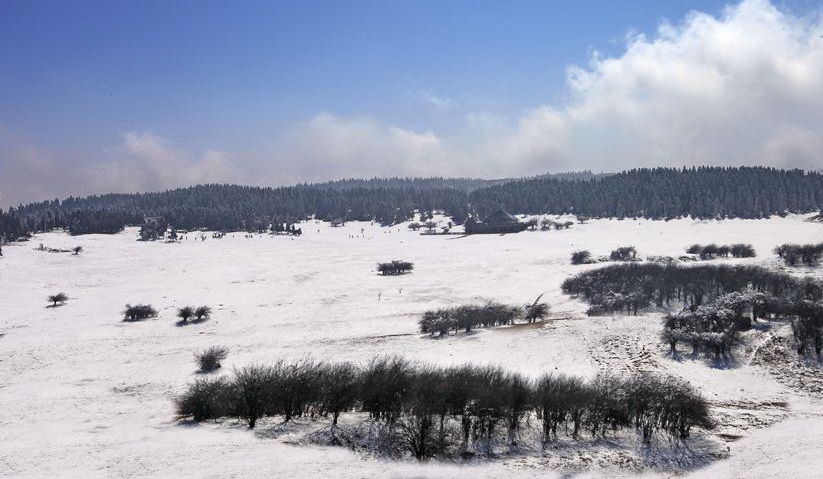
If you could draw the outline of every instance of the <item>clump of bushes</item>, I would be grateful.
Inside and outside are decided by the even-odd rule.
[[[225,360],[228,355],[228,352],[227,348],[220,346],[213,346],[199,353],[195,354],[196,361],[199,367],[199,372],[204,373],[209,373],[221,368],[221,361]]]
[[[571,264],[575,265],[595,263],[594,259],[591,257],[591,253],[587,250],[577,251],[572,253],[571,258]]]
[[[134,322],[156,317],[158,313],[152,306],[148,305],[138,304],[134,306],[127,304],[124,313],[124,317],[123,321],[128,322]]]
[[[710,244],[706,245],[695,244],[686,249],[686,253],[698,255],[702,260],[714,259],[718,257],[729,257],[730,255],[735,258],[747,258],[756,257],[756,252],[750,244],[744,244],[723,245]]]
[[[823,255],[823,243],[817,244],[807,244],[803,245],[791,244],[784,244],[777,247],[774,250],[778,257],[783,260],[786,265],[791,266],[797,266],[799,263],[807,266],[816,266]]]
[[[414,266],[413,263],[407,261],[393,260],[394,261],[383,263],[378,263],[377,270],[381,275],[399,275],[409,273],[413,270]]]
[[[462,329],[469,333],[472,329],[482,327],[490,327],[513,324],[515,320],[523,316],[524,308],[514,305],[506,305],[494,302],[490,302],[483,305],[465,305],[426,311],[418,323],[422,333],[446,335],[451,331],[457,331]],[[532,315],[543,314],[547,313],[547,308],[545,312],[534,309],[539,307],[535,305],[529,307]]]
[[[181,319],[177,323],[178,326],[184,326],[191,323],[201,323],[211,318],[211,308],[208,306],[202,306],[195,308],[191,306],[186,306],[178,309],[177,316]]]
[[[194,318],[193,322],[198,323],[206,321],[210,319],[212,311],[210,307],[203,305],[205,306],[200,306],[195,309],[194,314]]]
[[[707,401],[689,384],[671,377],[646,374],[625,377],[600,376],[591,381],[558,374],[546,374],[535,380],[497,367],[469,365],[446,367],[412,363],[400,357],[378,357],[363,366],[347,362],[325,363],[307,359],[294,362],[277,361],[272,365],[251,365],[235,371],[233,376],[195,380],[177,400],[178,415],[200,421],[225,417],[241,419],[252,429],[263,416],[281,416],[285,422],[297,417],[330,418],[334,434],[339,415],[349,412],[368,413],[371,422],[380,423],[379,431],[390,437],[391,441],[374,441],[378,448],[386,444],[401,444],[408,455],[423,460],[433,457],[452,458],[493,454],[497,444],[503,444],[510,449],[518,447],[524,429],[540,427],[542,445],[553,442],[563,433],[578,440],[585,431],[595,439],[625,429],[636,430],[647,443],[659,432],[680,439],[687,439],[694,428],[712,428]]]
[[[52,302],[51,307],[56,307],[60,304],[64,304],[68,300],[68,296],[62,292],[57,294],[48,296],[48,300],[51,304]]]
[[[620,247],[610,252],[610,260],[615,261],[635,261],[637,253],[635,248],[632,246],[628,246],[626,247]]]

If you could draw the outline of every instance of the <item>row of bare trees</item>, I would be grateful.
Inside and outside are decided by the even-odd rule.
[[[756,257],[756,252],[750,244],[746,244],[718,245],[713,243],[706,245],[694,244],[687,248],[686,253],[698,255],[702,260],[714,259],[718,257],[729,257],[730,255],[735,258],[747,258]]]
[[[794,301],[805,300],[818,301],[823,299],[823,283],[810,278],[799,278],[780,272],[757,266],[747,265],[716,265],[704,264],[687,267],[674,264],[640,263],[623,263],[586,271],[565,280],[561,287],[566,294],[576,295],[592,304],[588,314],[593,315],[624,311],[628,314],[636,314],[641,310],[654,305],[658,307],[680,305],[689,307],[702,305],[724,294],[751,290]]]
[[[802,245],[794,244],[784,244],[777,247],[774,250],[778,257],[783,260],[786,265],[791,266],[797,266],[799,263],[807,266],[816,266],[820,261],[823,256],[823,242],[816,244],[806,244]]]
[[[463,305],[426,311],[418,322],[421,332],[441,336],[447,335],[452,331],[463,330],[467,333],[477,328],[485,328],[513,324],[518,320],[523,320],[530,324],[543,319],[549,314],[549,305],[545,303],[540,303],[539,299],[533,303],[525,306],[503,304],[492,301],[482,305]]]
[[[329,419],[332,434],[337,435],[339,416],[350,411],[368,413],[370,422],[420,461],[434,456],[453,457],[464,454],[490,454],[497,444],[516,450],[525,430],[539,424],[543,445],[555,441],[561,433],[578,440],[585,432],[597,438],[627,428],[637,430],[647,442],[660,433],[676,438],[686,439],[694,427],[710,428],[712,424],[706,400],[688,384],[670,377],[651,375],[639,375],[630,377],[600,376],[591,381],[557,374],[546,374],[536,380],[498,367],[467,365],[446,368],[412,362],[396,356],[375,358],[363,366],[348,362],[328,363],[307,359],[292,362],[278,361],[269,365],[252,365],[236,370],[232,376],[195,380],[177,400],[178,414],[199,421],[227,417],[241,419],[252,429],[263,416],[280,416],[284,422],[300,417]]]

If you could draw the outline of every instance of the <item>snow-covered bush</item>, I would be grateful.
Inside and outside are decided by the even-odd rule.
[[[195,354],[196,361],[199,366],[199,371],[203,373],[207,373],[215,371],[221,367],[221,361],[225,360],[228,355],[228,351],[227,348],[220,346],[213,346],[208,348],[200,353]]]
[[[586,250],[577,251],[572,253],[571,258],[571,264],[576,265],[587,264],[595,262],[592,258],[590,252]]]
[[[397,275],[409,273],[413,270],[414,266],[411,262],[396,260],[392,260],[394,261],[383,263],[378,263],[377,270],[381,275]]]
[[[198,306],[194,311],[194,318],[193,322],[197,323],[206,321],[206,320],[210,319],[212,310],[209,306]]]
[[[181,320],[177,323],[178,327],[183,325],[188,324],[189,320],[194,316],[194,308],[190,306],[184,306],[186,307],[178,308],[177,315]]]
[[[127,304],[124,313],[124,317],[123,321],[130,322],[139,321],[151,318],[156,317],[158,313],[152,306],[148,305],[138,304],[134,306]]]
[[[231,382],[224,377],[209,379],[198,379],[189,385],[185,392],[178,397],[176,401],[178,415],[185,417],[191,417],[196,421],[201,421],[219,418],[235,414],[231,403],[237,398]]]

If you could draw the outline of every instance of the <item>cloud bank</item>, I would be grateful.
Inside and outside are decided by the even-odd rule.
[[[0,206],[12,206],[22,202],[49,199],[66,195],[79,195],[112,192],[135,192],[159,190],[203,183],[241,180],[227,153],[209,149],[198,156],[178,149],[161,137],[147,132],[130,132],[123,134],[120,143],[103,154],[116,160],[93,162],[76,161],[67,166],[65,158],[54,152],[36,146],[0,129]]]
[[[235,181],[253,177],[256,183],[278,184],[355,176],[446,175],[501,177],[588,168],[609,171],[641,166],[720,165],[764,165],[784,167],[823,168],[823,22],[819,13],[799,18],[765,0],[744,0],[716,16],[694,12],[677,24],[663,23],[654,34],[627,36],[623,53],[610,58],[594,52],[587,65],[567,68],[568,100],[558,105],[538,105],[513,117],[469,110],[461,103],[426,91],[422,98],[435,110],[458,117],[458,124],[447,133],[405,128],[380,119],[322,113],[277,135],[265,146],[233,156],[223,152],[209,151],[197,154],[176,150],[168,141],[149,133],[125,133],[119,146],[105,153],[116,160],[85,166],[68,175],[48,165],[54,155],[29,145],[14,144],[0,132],[0,190],[19,201],[69,192],[135,191],[171,187],[211,181]],[[82,191],[66,190],[67,181],[82,186]]]
[[[296,135],[283,140],[289,148],[279,161],[288,161],[289,155],[299,157],[301,165],[312,165],[297,176],[319,170],[348,175],[423,174],[508,176],[586,168],[610,171],[639,166],[722,165],[744,164],[810,168],[823,168],[823,23],[819,14],[801,19],[782,11],[766,0],[747,0],[728,8],[718,17],[693,11],[680,24],[662,23],[654,35],[635,34],[626,38],[624,54],[607,58],[595,52],[586,66],[567,68],[568,101],[563,105],[540,105],[510,120],[481,112],[466,112],[459,132],[445,137],[431,131],[419,132],[404,130],[373,119],[336,117],[328,114],[319,115]]]

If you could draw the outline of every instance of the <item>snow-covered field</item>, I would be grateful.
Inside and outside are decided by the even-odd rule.
[[[823,225],[792,216],[766,220],[693,221],[596,220],[561,231],[471,236],[422,236],[401,225],[389,228],[359,222],[332,229],[326,223],[305,222],[301,238],[235,235],[201,241],[192,234],[179,244],[137,242],[135,228],[120,234],[72,237],[61,233],[40,234],[28,242],[6,246],[0,262],[0,475],[20,477],[534,477],[570,477],[565,470],[546,470],[547,464],[576,470],[573,477],[667,477],[672,472],[610,467],[590,442],[568,458],[514,456],[480,464],[464,465],[382,461],[342,449],[289,444],[289,435],[266,434],[267,423],[253,432],[236,423],[193,425],[175,421],[173,397],[196,377],[193,353],[212,345],[225,345],[231,351],[223,369],[276,359],[311,355],[319,359],[364,361],[378,354],[399,353],[415,359],[445,364],[471,362],[497,364],[532,375],[554,371],[591,377],[599,371],[664,371],[692,381],[710,399],[721,426],[706,441],[729,457],[688,473],[697,478],[822,477],[823,402],[791,387],[792,382],[749,362],[765,338],[785,333],[785,325],[775,324],[771,332],[747,332],[737,367],[712,368],[702,361],[672,361],[659,341],[660,315],[586,318],[584,304],[560,293],[562,280],[591,266],[570,266],[570,252],[587,248],[597,257],[618,246],[635,245],[640,255],[681,256],[689,243],[752,243],[760,257],[741,261],[780,267],[770,250],[784,242],[820,242]],[[526,304],[542,293],[552,309],[551,319],[534,327],[504,327],[434,341],[417,333],[417,321],[423,310],[447,305],[490,300]],[[177,306],[211,304],[214,319],[202,324],[175,328]],[[124,304],[149,303],[160,311],[159,319],[135,323],[121,322]],[[373,272],[377,262],[400,258],[416,263],[414,274],[382,278]],[[46,296],[63,291],[71,298],[63,307],[47,308]],[[35,251],[39,243],[52,248],[84,247],[80,255]],[[817,274],[800,268],[795,274]]]

